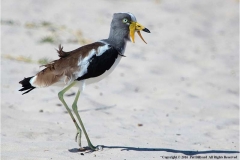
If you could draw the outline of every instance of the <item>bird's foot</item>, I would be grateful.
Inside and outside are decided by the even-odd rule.
[[[94,146],[90,143],[88,143],[88,146],[91,150],[96,151],[98,150],[98,147]]]
[[[96,145],[96,150],[98,151],[102,151],[103,150],[103,146],[98,145],[97,147]]]
[[[88,146],[87,147],[83,147],[79,148],[79,151],[82,152],[88,152],[101,151],[103,150],[103,147],[102,146],[98,146],[94,147],[96,146],[90,146],[92,147]]]
[[[76,132],[75,140],[78,144],[81,149],[82,147],[81,146],[81,142],[82,130],[81,129],[77,129],[77,134]]]

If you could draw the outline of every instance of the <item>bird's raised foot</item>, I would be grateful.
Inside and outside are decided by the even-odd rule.
[[[78,144],[81,149],[82,147],[81,146],[81,142],[82,130],[80,129],[78,129],[75,137],[75,140]]]

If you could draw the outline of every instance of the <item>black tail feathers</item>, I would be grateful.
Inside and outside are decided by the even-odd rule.
[[[28,90],[22,94],[25,94],[36,88],[37,87],[33,87],[30,83],[31,82],[29,82],[32,77],[27,77],[29,78],[25,78],[21,81],[18,83],[22,84],[23,89],[22,87],[19,91],[23,91]]]

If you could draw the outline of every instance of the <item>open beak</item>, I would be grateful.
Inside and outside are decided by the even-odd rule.
[[[140,24],[136,22],[131,22],[130,27],[129,25],[130,33],[130,37],[132,42],[135,43],[134,39],[135,39],[134,35],[135,37],[135,31],[136,31],[142,40],[147,44],[145,40],[143,38],[140,32],[141,31],[143,31],[149,33],[151,32],[146,28]]]

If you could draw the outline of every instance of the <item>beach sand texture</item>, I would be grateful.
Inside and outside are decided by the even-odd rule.
[[[13,0],[2,0],[1,43],[1,160],[30,160],[105,159],[119,160],[142,159],[165,159],[171,156],[192,156],[240,156],[235,151],[239,151],[239,30],[238,8],[239,0],[203,0],[199,1],[187,0],[180,1],[174,0],[125,0],[121,1],[101,0],[78,1],[74,0],[63,1],[53,0],[40,0],[36,1],[26,0],[21,1]],[[82,45],[108,37],[112,14],[118,12],[132,12],[140,23],[149,29],[151,33],[141,33],[148,44],[143,43],[136,33],[135,43],[128,42],[125,54],[126,55],[110,76],[98,83],[87,86],[81,95],[78,104],[79,111],[91,140],[94,145],[103,145],[103,150],[91,153],[79,152],[77,144],[74,139],[76,131],[74,124],[59,100],[57,94],[62,88],[52,87],[34,90],[24,96],[17,90],[22,87],[17,83],[25,77],[32,76],[42,69],[38,67],[46,62],[58,58],[55,50],[61,43],[66,52],[77,48]],[[73,101],[77,88],[72,88],[65,97],[69,106]],[[83,135],[82,140],[83,147],[88,145]]]

